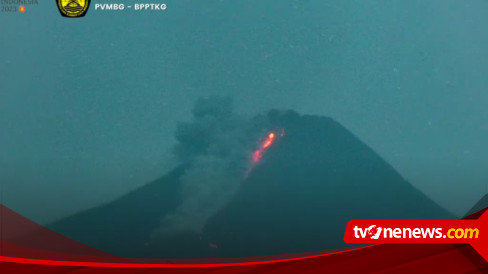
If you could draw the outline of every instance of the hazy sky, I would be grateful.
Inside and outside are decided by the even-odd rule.
[[[488,2],[483,0],[383,1],[265,1],[207,0],[171,0],[165,12],[100,12],[91,7],[86,17],[81,19],[62,19],[52,1],[29,7],[25,14],[1,14],[2,33],[0,77],[0,175],[2,203],[38,222],[45,223],[83,209],[106,202],[163,174],[176,164],[169,159],[176,122],[190,120],[192,105],[199,96],[218,94],[233,96],[238,112],[252,115],[273,108],[291,108],[301,113],[325,115],[336,119],[381,155],[415,186],[455,214],[462,215],[487,192],[488,136]]]

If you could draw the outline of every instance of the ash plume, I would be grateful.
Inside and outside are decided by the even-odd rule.
[[[178,142],[174,149],[174,153],[179,162],[188,163],[188,167],[181,179],[181,188],[182,202],[174,212],[163,217],[159,228],[153,231],[152,239],[165,238],[184,232],[201,233],[208,219],[227,204],[232,198],[238,189],[247,172],[250,162],[252,151],[255,146],[255,128],[249,120],[234,114],[232,110],[232,102],[230,98],[218,97],[208,97],[197,100],[193,110],[193,121],[179,124],[177,128],[175,136]]]

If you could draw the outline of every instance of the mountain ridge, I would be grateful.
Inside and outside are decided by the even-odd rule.
[[[49,228],[73,239],[116,255],[131,257],[188,258],[251,256],[304,252],[346,247],[342,240],[345,226],[349,219],[392,219],[453,218],[455,217],[410,184],[390,165],[364,143],[340,124],[331,118],[312,115],[301,115],[293,111],[282,111],[272,110],[265,115],[256,117],[259,132],[264,130],[284,129],[284,135],[265,151],[262,159],[242,182],[237,192],[229,202],[206,221],[200,232],[183,231],[169,238],[155,239],[151,237],[161,224],[161,218],[176,210],[181,201],[181,180],[191,167],[191,163],[183,164],[168,174],[108,204],[76,214],[52,224]]]

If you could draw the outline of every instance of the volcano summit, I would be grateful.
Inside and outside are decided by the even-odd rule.
[[[248,120],[234,115],[227,99],[203,99],[198,101],[193,113],[194,122],[180,124],[176,134],[175,158],[182,164],[166,175],[112,202],[74,215],[52,224],[49,228],[73,239],[119,256],[155,258],[201,258],[268,255],[314,251],[346,247],[342,239],[347,222],[352,219],[442,219],[454,217],[402,178],[389,164],[345,128],[331,118],[299,114],[293,111],[271,111]],[[254,161],[256,152],[260,150],[259,161]],[[266,140],[272,142],[263,149]]]

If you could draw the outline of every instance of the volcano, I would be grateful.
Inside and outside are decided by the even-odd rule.
[[[183,231],[167,238],[155,240],[150,236],[159,226],[163,217],[175,211],[183,198],[181,187],[182,178],[191,167],[191,163],[181,165],[163,177],[109,203],[74,215],[49,225],[50,229],[88,245],[119,256],[154,258],[201,258],[270,255],[315,251],[347,247],[342,239],[347,222],[352,219],[443,219],[456,217],[438,205],[400,176],[391,166],[369,147],[336,121],[327,117],[301,115],[293,111],[279,111],[273,110],[259,118],[266,120],[268,129],[283,129],[286,133],[267,148],[259,162],[241,182],[238,190],[227,203],[207,220],[199,233]]]

